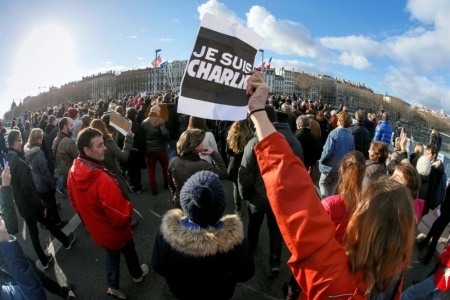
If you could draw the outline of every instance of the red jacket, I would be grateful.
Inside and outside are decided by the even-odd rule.
[[[437,270],[434,276],[434,282],[436,286],[440,291],[445,292],[449,290],[450,286],[449,278],[444,275],[447,275],[445,274],[450,272],[450,245],[446,245],[444,252],[442,252],[438,259],[439,268]]]
[[[363,272],[351,273],[348,266],[348,258],[344,250],[335,238],[335,228],[316,194],[312,181],[303,164],[289,149],[285,139],[280,133],[273,133],[254,146],[262,176],[267,189],[267,193],[272,209],[285,242],[292,255],[288,262],[293,274],[303,291],[299,299],[368,299],[364,295],[368,285],[363,279]],[[294,173],[296,178],[302,178],[302,180],[289,181],[285,179],[291,177]],[[394,299],[400,299],[401,283]]]
[[[334,224],[336,229],[335,236],[336,240],[342,245],[344,245],[345,239],[344,238],[348,224],[353,212],[347,211],[345,204],[345,198],[341,195],[335,195],[322,199],[322,204]]]
[[[75,212],[80,213],[82,219],[94,242],[100,246],[110,250],[117,250],[123,247],[129,242],[133,235],[130,223],[130,217],[133,211],[133,205],[123,197],[116,180],[107,173],[102,166],[81,158],[77,158],[69,171],[67,185],[70,199]]]

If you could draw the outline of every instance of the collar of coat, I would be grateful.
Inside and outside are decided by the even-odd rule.
[[[223,224],[218,230],[213,227],[206,228],[196,228],[188,227],[182,224],[183,220],[188,219],[180,209],[174,209],[167,212],[163,217],[160,229],[165,241],[169,243],[175,250],[184,254],[196,257],[200,257],[213,256],[222,253],[227,253],[243,242],[244,238],[244,230],[242,222],[236,215],[225,215],[221,220]]]

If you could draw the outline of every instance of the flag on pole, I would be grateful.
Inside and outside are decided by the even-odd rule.
[[[265,65],[265,69],[270,69],[270,68],[272,57],[271,57],[268,62],[266,66]]]
[[[160,69],[161,68],[169,66],[168,65],[168,61],[167,60],[159,64]]]
[[[162,63],[162,60],[158,54],[156,61],[154,59],[151,64],[153,68],[156,67]]]
[[[262,64],[258,66],[257,70],[260,71],[262,70],[265,64],[265,62],[262,63]]]

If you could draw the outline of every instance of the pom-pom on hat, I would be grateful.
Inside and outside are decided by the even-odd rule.
[[[191,176],[186,182],[182,188],[180,194],[180,203],[184,212],[190,221],[202,227],[209,226],[207,225],[213,226],[218,222],[223,215],[226,206],[225,193],[223,185],[217,175],[209,171],[200,171]]]
[[[427,156],[422,156],[418,159],[417,163],[416,168],[419,174],[424,175],[422,176],[427,176],[430,174],[431,168],[431,163]]]

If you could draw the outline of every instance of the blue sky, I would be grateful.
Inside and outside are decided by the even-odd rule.
[[[449,69],[450,63],[450,0],[368,1],[327,1],[266,0],[216,1],[196,0],[134,1],[105,0],[101,1],[5,0],[0,2],[0,117],[7,110],[13,98],[18,99],[47,90],[49,86],[58,86],[86,75],[113,70],[119,71],[149,66],[154,57],[155,49],[161,49],[161,58],[169,61],[187,59],[192,49],[203,13],[208,12],[242,24],[252,29],[265,38],[262,46],[266,60],[273,56],[272,66],[278,68],[283,67],[336,77],[364,83],[378,93],[388,93],[401,98],[412,104],[419,104],[439,110],[446,109],[450,93]],[[262,57],[258,54],[255,65],[259,65]]]

